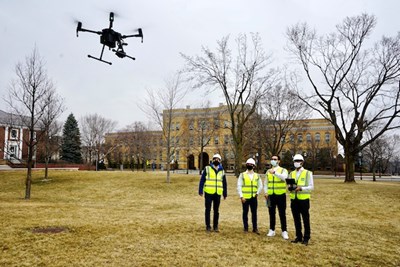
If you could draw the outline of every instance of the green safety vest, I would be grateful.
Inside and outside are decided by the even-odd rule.
[[[296,180],[296,185],[302,187],[308,185],[309,175],[310,175],[310,171],[304,169],[299,176],[297,180],[296,177],[296,171],[292,171],[289,176],[291,178]],[[296,191],[291,191],[290,194],[290,198],[292,199],[296,199],[303,200],[310,199],[310,192],[302,191],[294,192]]]
[[[274,175],[267,171],[266,176],[267,181],[268,179],[268,187],[267,194],[270,195],[274,194],[279,195],[285,194],[286,192],[286,183],[287,182],[283,181]],[[280,167],[278,167],[277,171],[275,171],[281,174],[282,174],[284,170],[284,168]]]
[[[213,194],[217,193],[218,195],[222,195],[223,191],[223,182],[224,170],[222,170],[217,173],[215,169],[214,168],[210,166],[206,166],[205,168],[206,174],[206,180],[204,186],[204,192],[209,194]]]
[[[256,196],[258,190],[258,186],[259,176],[257,173],[254,173],[252,181],[247,173],[248,172],[244,172],[242,176],[243,176],[242,194],[244,199],[249,199]]]

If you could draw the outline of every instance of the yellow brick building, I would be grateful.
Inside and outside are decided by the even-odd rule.
[[[201,169],[209,163],[214,153],[219,153],[222,157],[225,170],[234,170],[235,157],[232,134],[230,129],[231,121],[227,106],[221,104],[217,107],[201,108],[191,108],[173,109],[171,117],[170,133],[171,157],[169,161],[172,169]],[[309,119],[295,122],[296,126],[281,140],[284,144],[280,155],[283,159],[285,155],[288,166],[294,154],[300,153],[306,158],[306,162],[314,169],[330,169],[333,156],[339,154],[333,126],[326,119]],[[123,141],[120,148],[116,149],[111,160],[117,160],[115,156],[119,155],[119,160],[130,161],[141,160],[147,162],[154,162],[158,168],[165,168],[166,158],[166,146],[162,131],[151,131],[148,136],[149,140],[144,139],[146,135],[135,133],[113,133],[108,135],[109,143]],[[257,157],[260,169],[265,168],[269,162],[267,150]],[[243,164],[246,158],[256,156],[256,148],[251,149],[246,146],[244,150]],[[167,111],[163,111],[164,121],[164,129],[168,128]],[[324,157],[323,166],[317,162]],[[262,140],[258,140],[255,146],[259,145]],[[144,143],[149,144],[144,147]]]

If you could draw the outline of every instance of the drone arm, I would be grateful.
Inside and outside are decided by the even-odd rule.
[[[139,33],[138,34],[130,35],[124,35],[121,37],[122,39],[126,38],[135,37],[141,37],[141,41],[143,44],[143,33],[141,28],[139,28],[138,31]]]
[[[82,28],[81,27],[80,31],[85,32],[95,33],[96,34],[100,35],[103,33],[100,31],[95,31]]]

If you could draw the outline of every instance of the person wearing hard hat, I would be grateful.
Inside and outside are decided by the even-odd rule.
[[[219,210],[221,195],[226,199],[227,195],[227,185],[225,173],[223,167],[221,163],[222,158],[219,154],[215,154],[212,161],[209,166],[206,166],[202,172],[199,184],[199,188],[198,192],[201,197],[204,193],[205,203],[205,217],[206,231],[211,233],[211,221],[210,216],[211,210],[211,206],[213,206],[213,228],[214,232],[219,232],[218,226],[219,220]]]
[[[304,159],[301,154],[296,154],[293,159],[295,170],[290,173],[288,178],[295,180],[295,186],[289,187],[291,203],[291,208],[295,226],[296,233],[296,237],[291,243],[301,243],[305,245],[308,245],[310,238],[311,231],[310,226],[310,217],[309,213],[310,205],[310,198],[311,192],[314,188],[313,179],[313,175],[311,171],[304,169],[303,165]],[[302,220],[304,227],[304,234],[303,236],[302,229]]]
[[[269,213],[269,220],[270,226],[267,235],[269,237],[275,236],[276,214],[276,208],[278,208],[279,215],[283,239],[288,240],[289,238],[287,230],[286,215],[286,179],[288,176],[288,172],[286,169],[279,166],[280,160],[280,156],[276,155],[273,155],[270,162],[272,167],[266,173],[264,186],[265,196]]]
[[[242,217],[245,234],[248,232],[248,213],[250,208],[252,216],[252,222],[253,232],[260,235],[257,224],[257,211],[258,203],[257,199],[258,195],[262,192],[262,181],[257,173],[254,172],[255,165],[255,159],[249,158],[246,162],[246,171],[241,173],[238,178],[237,185],[237,189],[242,205]]]

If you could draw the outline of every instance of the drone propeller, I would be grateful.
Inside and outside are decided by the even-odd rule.
[[[76,34],[78,38],[78,32],[82,30],[82,22],[78,21],[77,23]]]

